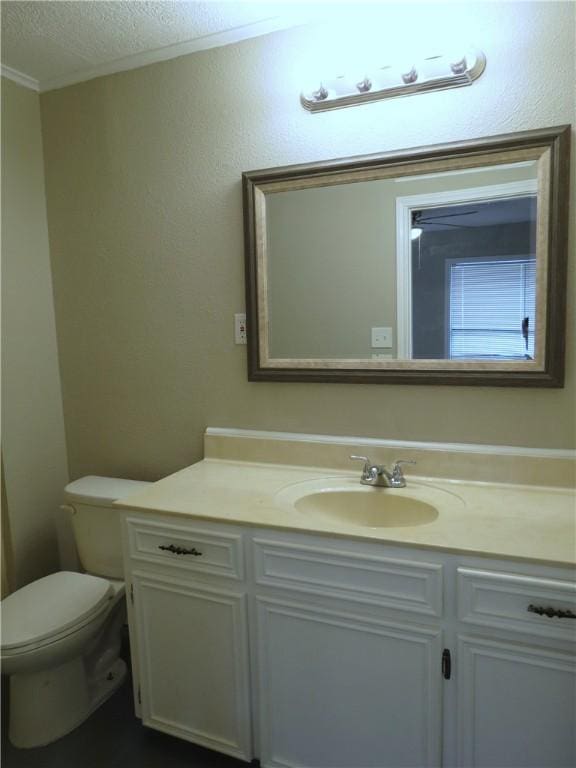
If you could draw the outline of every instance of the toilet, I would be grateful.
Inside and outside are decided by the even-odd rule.
[[[17,590],[1,602],[2,632],[0,650],[3,674],[10,675],[9,738],[14,746],[25,748],[41,746],[56,740],[77,727],[122,684],[126,675],[126,665],[119,657],[122,627],[125,621],[125,610],[120,515],[112,505],[114,501],[148,487],[150,483],[112,478],[89,476],[70,483],[65,489],[65,508],[70,514],[79,559],[85,573],[62,571],[48,575]]]

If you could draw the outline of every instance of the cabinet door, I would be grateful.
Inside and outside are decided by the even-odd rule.
[[[153,576],[135,575],[133,579],[135,604],[134,612],[141,694],[141,709],[143,724],[213,749],[247,760],[251,759],[246,606],[245,595]]]
[[[566,768],[575,764],[575,724],[576,660],[571,654],[515,643],[460,636],[458,646],[457,668],[458,680],[458,766],[469,768]]]
[[[259,699],[261,740],[261,761],[263,766],[302,766],[318,768],[399,768],[405,766],[433,768],[440,762],[441,660],[441,630],[411,627],[308,606],[260,598],[257,602]]]

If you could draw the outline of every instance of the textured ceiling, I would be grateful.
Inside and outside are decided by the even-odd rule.
[[[29,2],[5,0],[1,3],[2,37],[2,64],[39,83],[40,91],[115,71],[136,67],[157,60],[170,58],[204,48],[216,46],[301,23],[312,18],[315,4],[234,0],[210,2],[178,1],[149,2],[142,0],[105,1],[101,0],[83,0],[74,2],[48,0]]]

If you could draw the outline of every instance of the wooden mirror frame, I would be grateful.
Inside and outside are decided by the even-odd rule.
[[[248,358],[248,380],[255,381],[325,382],[499,386],[563,387],[564,379],[566,280],[569,204],[570,126],[560,126],[473,140],[379,154],[253,171],[243,173],[243,185]],[[268,322],[266,260],[266,192],[290,190],[390,177],[397,168],[414,173],[528,161],[538,160],[537,255],[542,256],[537,294],[537,352],[535,361],[372,360],[272,359],[268,356],[267,326]]]

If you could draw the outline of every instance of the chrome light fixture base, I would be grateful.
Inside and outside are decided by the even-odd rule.
[[[480,77],[486,67],[486,58],[482,50],[472,49],[455,57],[451,57],[442,54],[427,57],[405,69],[392,65],[386,65],[374,71],[366,72],[363,79],[353,86],[351,79],[343,75],[323,80],[319,88],[301,94],[301,105],[310,112],[323,111],[351,106],[372,101],[410,95],[417,93],[467,86]]]

